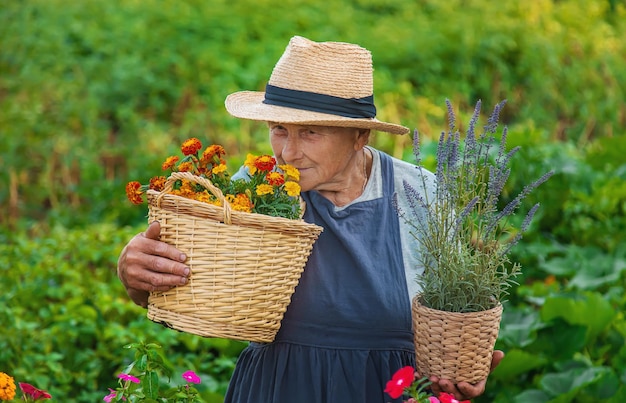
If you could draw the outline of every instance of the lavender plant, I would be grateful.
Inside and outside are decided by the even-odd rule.
[[[515,215],[523,200],[535,189],[550,178],[553,172],[548,172],[527,186],[513,199],[500,210],[501,196],[511,171],[509,163],[520,147],[506,151],[507,131],[505,126],[499,141],[494,136],[498,128],[499,115],[505,100],[496,105],[480,135],[475,135],[481,109],[481,102],[477,102],[463,141],[456,125],[456,119],[451,103],[446,101],[449,119],[448,133],[442,132],[437,146],[436,190],[429,200],[428,192],[416,189],[405,181],[404,186],[410,201],[408,211],[398,210],[399,215],[411,226],[413,235],[420,245],[424,272],[417,280],[422,289],[421,303],[433,309],[455,312],[476,312],[493,308],[505,298],[510,287],[517,284],[514,279],[520,273],[521,265],[510,261],[509,252],[520,240],[540,206],[537,202],[527,213],[518,229],[510,219]],[[422,170],[418,130],[414,134],[413,152],[417,160],[418,170]],[[428,189],[423,181],[424,190]]]

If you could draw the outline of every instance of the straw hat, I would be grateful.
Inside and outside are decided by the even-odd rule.
[[[253,120],[314,125],[365,128],[397,134],[406,134],[410,130],[403,126],[380,121],[375,118],[376,110],[373,101],[373,73],[371,53],[366,49],[354,44],[338,42],[315,42],[295,35],[290,41],[284,53],[275,66],[265,92],[247,91],[236,92],[226,97],[225,106],[229,113],[235,117]]]

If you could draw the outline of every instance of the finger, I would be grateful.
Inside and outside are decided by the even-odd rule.
[[[458,400],[463,400],[464,396],[461,393],[457,388],[457,385],[455,384],[451,381],[447,379],[442,379],[438,382],[439,386],[442,391],[452,395]]]
[[[154,238],[155,233],[159,234],[161,233],[156,231],[160,229],[158,222],[151,224],[146,231],[131,241],[137,250],[150,255],[154,255],[163,257],[180,262],[184,262],[187,258],[186,254],[173,246],[158,240],[159,236],[158,235]]]
[[[439,395],[443,390],[442,390],[440,385],[439,384],[439,378],[436,376],[431,376],[430,375],[429,380],[431,383],[430,388],[435,395]]]
[[[155,240],[159,240],[160,234],[160,224],[158,221],[154,221],[149,224],[149,225],[143,235],[147,238]]]
[[[168,291],[174,287],[169,284],[165,276],[158,276],[161,278],[157,279],[155,278],[148,282],[141,281],[137,283],[137,288],[134,289],[150,292],[163,292]],[[182,285],[181,282],[173,285],[175,286]],[[179,279],[178,277],[175,279]]]
[[[471,384],[467,382],[459,382],[456,386],[459,392],[459,396],[455,395],[458,400],[471,399],[483,394],[485,390],[486,379],[475,384]]]
[[[493,371],[500,363],[504,357],[505,355],[503,351],[499,350],[494,350],[492,357],[491,367],[490,371]]]
[[[128,287],[135,288],[146,291],[162,291],[169,288],[187,283],[189,274],[189,268],[183,264],[164,258],[147,255],[143,255],[145,258],[140,263],[127,265],[124,271],[124,279]],[[129,257],[129,261],[133,260]]]

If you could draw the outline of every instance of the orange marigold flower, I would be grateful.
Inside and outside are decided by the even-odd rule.
[[[301,189],[300,185],[298,183],[291,181],[287,181],[284,185],[285,190],[289,196],[294,197],[296,197],[300,195]]]
[[[191,138],[182,143],[181,150],[185,156],[191,155],[195,155],[202,147],[202,145],[199,139],[195,138]]]
[[[177,162],[179,161],[179,157],[177,156],[170,156],[163,162],[162,166],[162,170],[166,170],[174,167]]]
[[[178,171],[181,172],[193,172],[194,170],[194,165],[192,162],[188,161],[184,162],[182,162],[178,167]]]
[[[212,174],[216,175],[224,172],[228,169],[227,168],[226,164],[220,164],[213,167],[212,172]]]
[[[233,210],[237,211],[246,212],[251,212],[254,206],[250,199],[249,199],[247,195],[243,194],[237,194],[236,196],[230,195],[226,195],[226,199],[230,204]]]
[[[142,196],[143,192],[141,189],[141,184],[136,181],[130,181],[126,186],[126,194],[128,199],[134,204],[143,204],[143,198]]]
[[[14,380],[14,378],[3,372],[0,372],[0,400],[6,401],[10,401],[14,399],[16,390],[16,386]]]
[[[300,179],[300,174],[299,170],[291,165],[287,164],[283,164],[278,166],[278,168],[282,170],[284,172],[286,181],[288,179],[295,181],[299,181]]]
[[[196,188],[195,183],[190,181],[184,180],[183,179],[181,185],[179,189],[180,195],[185,196],[183,197],[193,198],[193,196],[196,192]]]
[[[161,191],[163,190],[165,185],[166,179],[164,176],[157,176],[151,178],[149,184],[149,189],[151,189],[157,191]]]
[[[205,149],[203,153],[201,158],[202,162],[209,163],[213,162],[213,161],[217,162],[221,161],[221,157],[226,154],[224,148],[220,145],[211,145]]]
[[[279,186],[285,183],[285,179],[283,175],[283,174],[273,171],[275,172],[269,172],[266,176],[266,180],[270,185],[275,186]]]
[[[274,192],[274,187],[268,184],[261,184],[256,187],[256,194],[260,196],[271,194]]]
[[[256,173],[257,169],[255,165],[255,160],[256,162],[257,157],[252,154],[247,154],[246,161],[245,159],[244,166],[248,168],[250,175],[254,175]]]
[[[274,157],[267,155],[263,155],[261,156],[256,158],[254,162],[255,167],[260,171],[269,172],[267,171],[272,171],[276,164],[276,161]]]

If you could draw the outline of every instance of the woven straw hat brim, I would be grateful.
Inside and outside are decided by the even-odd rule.
[[[225,101],[225,105],[228,112],[235,117],[252,120],[309,125],[347,127],[370,129],[395,134],[408,134],[409,128],[399,125],[380,121],[375,118],[351,118],[311,111],[285,107],[266,104],[262,103],[265,97],[265,92],[247,91],[241,91],[229,95]]]

